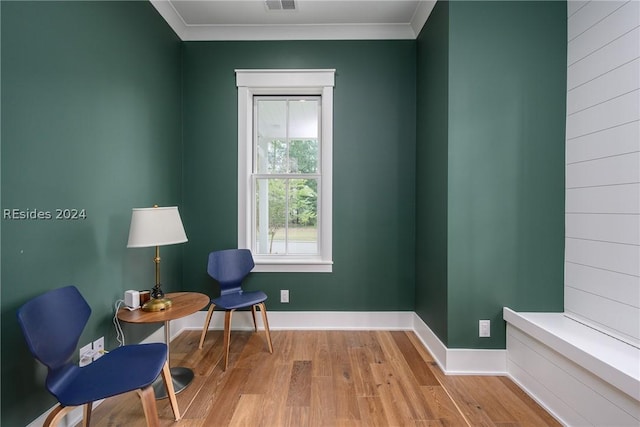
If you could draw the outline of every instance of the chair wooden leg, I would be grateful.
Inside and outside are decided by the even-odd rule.
[[[176,421],[180,420],[181,417],[177,401],[175,394],[173,382],[168,362],[165,362],[164,367],[163,365],[162,375],[167,393],[174,415]]]
[[[86,404],[85,403],[83,413],[84,411],[83,422],[83,427],[89,427],[91,422],[92,408],[92,403],[94,402],[90,402]]]
[[[256,305],[252,305],[251,308],[252,315],[254,327],[255,332],[259,331],[258,330],[256,319]]]
[[[263,321],[265,329],[265,332],[269,349],[270,353],[273,353],[273,348],[271,339],[270,335],[270,331],[267,317],[266,308],[264,302],[258,304],[262,313]]]
[[[143,409],[146,421],[147,427],[159,427],[159,420],[157,410],[155,394],[152,386],[148,386],[138,390],[138,393],[142,402]]]
[[[52,427],[57,426],[61,419],[65,417],[69,412],[76,408],[76,406],[65,406],[58,404],[49,414],[43,423],[43,427]]]
[[[230,344],[230,340],[231,326],[232,315],[234,310],[227,310],[225,313],[224,337],[224,342],[223,344],[224,348],[224,352],[223,371],[226,371],[228,364]]]
[[[212,316],[215,306],[214,304],[210,304],[203,329],[202,332],[199,344],[199,349],[202,349],[205,338]]]

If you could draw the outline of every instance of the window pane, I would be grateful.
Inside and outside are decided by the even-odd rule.
[[[288,249],[290,254],[318,254],[318,235],[317,222],[318,218],[317,203],[317,179],[291,179],[289,182],[289,210],[288,233]]]
[[[319,155],[318,144],[318,140],[314,139],[306,139],[304,140],[294,140],[290,141],[290,151],[289,156],[290,172],[295,173],[318,173],[318,159]]]
[[[285,138],[287,129],[286,124],[286,107],[287,101],[283,99],[276,100],[268,99],[260,99],[257,104],[258,110],[258,130],[259,134],[271,137]]]
[[[316,179],[270,179],[262,178],[256,180],[256,232],[255,253],[260,254],[293,254],[318,254],[317,199],[317,191],[318,183]]]
[[[286,180],[282,179],[256,179],[256,253],[261,254],[284,254],[286,249],[286,241],[285,236],[287,211]]]
[[[286,164],[287,166],[287,149],[285,140],[260,137],[258,138],[257,159],[257,173],[286,173],[287,171]]]
[[[257,163],[255,167],[258,173],[278,173],[287,172],[287,145],[286,141],[287,135],[287,100],[266,100],[262,99],[257,101],[257,150],[255,158]]]
[[[294,139],[301,139],[303,138],[318,139],[318,117],[319,101],[316,99],[306,99],[302,100],[289,100],[289,138]]]

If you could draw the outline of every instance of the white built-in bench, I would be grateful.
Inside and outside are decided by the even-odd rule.
[[[572,426],[594,425],[599,426],[640,426],[640,349],[576,321],[561,313],[520,313],[504,307],[503,317],[507,324],[507,372],[519,385],[563,423]]]

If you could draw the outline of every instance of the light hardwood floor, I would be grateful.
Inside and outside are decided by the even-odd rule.
[[[232,331],[229,370],[221,370],[222,346],[222,331],[208,331],[203,350],[198,350],[199,331],[182,332],[171,344],[171,366],[187,366],[195,370],[194,381],[176,397],[184,418],[174,423],[167,399],[157,401],[161,426],[191,427],[232,426],[327,426],[560,426],[557,422],[512,382],[505,377],[471,376],[445,376],[413,332],[395,331],[272,331],[274,354],[269,354],[263,332]],[[91,426],[145,426],[141,403],[134,392],[108,399],[94,410]]]

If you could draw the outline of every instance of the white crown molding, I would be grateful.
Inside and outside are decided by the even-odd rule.
[[[188,26],[184,29],[182,41],[204,41],[208,40],[229,41],[241,41],[264,40],[276,41],[289,40],[342,40],[389,39],[415,39],[415,34],[409,24],[377,24],[343,25],[318,24],[314,25],[254,25],[234,26],[228,25]]]
[[[170,1],[166,0],[149,0],[163,18],[174,31],[179,38],[184,41],[184,34],[187,27],[186,23],[184,21],[174,8]]]
[[[169,0],[149,0],[159,13],[182,41],[223,41],[292,40],[395,40],[416,39],[435,4],[435,1],[427,0],[420,2],[412,18],[410,23],[382,24],[332,24],[286,25],[187,25],[172,5]]]
[[[419,3],[417,8],[410,22],[410,25],[414,34],[414,39],[417,38],[425,24],[436,3],[437,0],[424,0]]]

